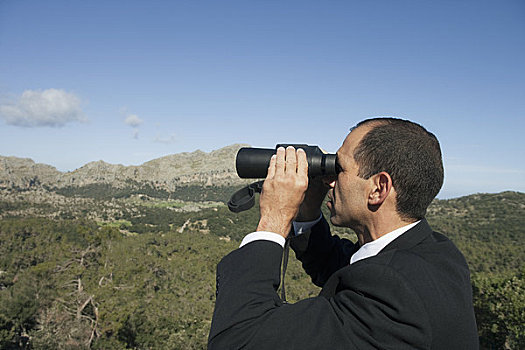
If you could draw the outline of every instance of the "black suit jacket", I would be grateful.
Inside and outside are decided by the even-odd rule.
[[[283,304],[276,292],[280,281],[280,267],[283,248],[279,244],[267,241],[256,241],[234,251],[221,260],[217,269],[217,298],[208,344],[209,349],[449,349],[478,349],[478,339],[473,309],[469,271],[464,258],[450,240],[432,230],[424,220],[389,244],[377,255],[349,265],[350,256],[359,248],[351,242],[330,235],[328,224],[323,218],[310,232],[292,239],[292,247],[315,284],[323,287],[319,297],[306,299],[294,304]]]

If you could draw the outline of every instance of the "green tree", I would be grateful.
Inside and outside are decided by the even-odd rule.
[[[474,304],[480,339],[481,348],[492,349],[525,349],[525,291],[524,268],[519,274],[506,278],[490,276],[485,274],[476,275],[473,279],[473,286]]]

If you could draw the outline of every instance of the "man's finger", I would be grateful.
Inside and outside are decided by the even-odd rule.
[[[308,165],[306,153],[303,149],[299,148],[297,151],[297,173],[302,176],[307,177],[308,175]]]
[[[271,157],[269,165],[266,179],[271,179],[275,176],[276,166],[276,156],[275,154]]]
[[[276,164],[275,175],[280,175],[284,174],[285,168],[285,151],[284,147],[280,147],[277,149],[276,156]]]
[[[297,169],[297,158],[295,148],[292,146],[288,146],[286,150],[286,172],[288,172],[295,173]]]

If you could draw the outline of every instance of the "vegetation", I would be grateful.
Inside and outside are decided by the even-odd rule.
[[[428,218],[430,223],[434,229],[443,233],[453,240],[466,257],[472,271],[477,272],[497,273],[516,272],[525,264],[525,253],[523,248],[525,230],[524,226],[525,202],[525,194],[517,192],[504,192],[497,194],[479,194],[448,200],[435,201],[429,209]]]
[[[156,189],[150,186],[144,186],[136,187],[131,185],[123,188],[114,187],[109,184],[101,183],[95,183],[81,186],[72,186],[53,189],[56,193],[67,197],[78,196],[105,200],[115,198],[127,198],[136,194],[143,194],[158,198],[168,198],[170,193],[162,189]]]
[[[221,187],[208,186],[186,185],[178,187],[173,191],[167,191],[166,189],[158,188],[148,185],[136,183],[128,181],[128,186],[121,188],[114,187],[109,184],[100,183],[96,183],[80,186],[72,186],[61,188],[49,189],[56,193],[68,197],[76,196],[90,198],[106,200],[114,198],[128,198],[134,195],[140,194],[159,199],[176,199],[186,201],[220,201],[225,203],[229,198],[229,196],[237,190],[240,186],[219,186]]]
[[[525,269],[522,267],[521,271],[507,276],[496,276],[479,273],[473,275],[473,286],[474,304],[480,338],[481,347],[487,349],[525,349],[525,328],[524,324],[525,316]]]
[[[117,199],[72,196],[60,196],[44,202],[30,202],[33,196],[17,193],[0,201],[0,333],[0,349],[204,349],[206,345],[215,299],[215,268],[221,258],[236,247],[246,233],[255,230],[258,218],[258,208],[238,214],[230,213],[224,204],[175,201],[172,196],[157,198],[141,192]],[[525,349],[525,281],[524,218],[525,194],[507,192],[493,195],[476,195],[449,200],[436,200],[429,210],[428,219],[434,229],[448,235],[464,253],[471,268],[475,308],[482,349]],[[292,302],[318,294],[319,289],[312,285],[291,253],[286,280],[288,300]],[[335,232],[353,238],[351,231],[335,228]]]

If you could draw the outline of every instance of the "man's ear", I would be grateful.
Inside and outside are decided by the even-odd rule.
[[[392,181],[391,177],[388,173],[383,171],[372,176],[368,179],[371,181],[371,190],[369,194],[368,203],[371,206],[380,206],[386,199],[390,193],[392,186]]]

